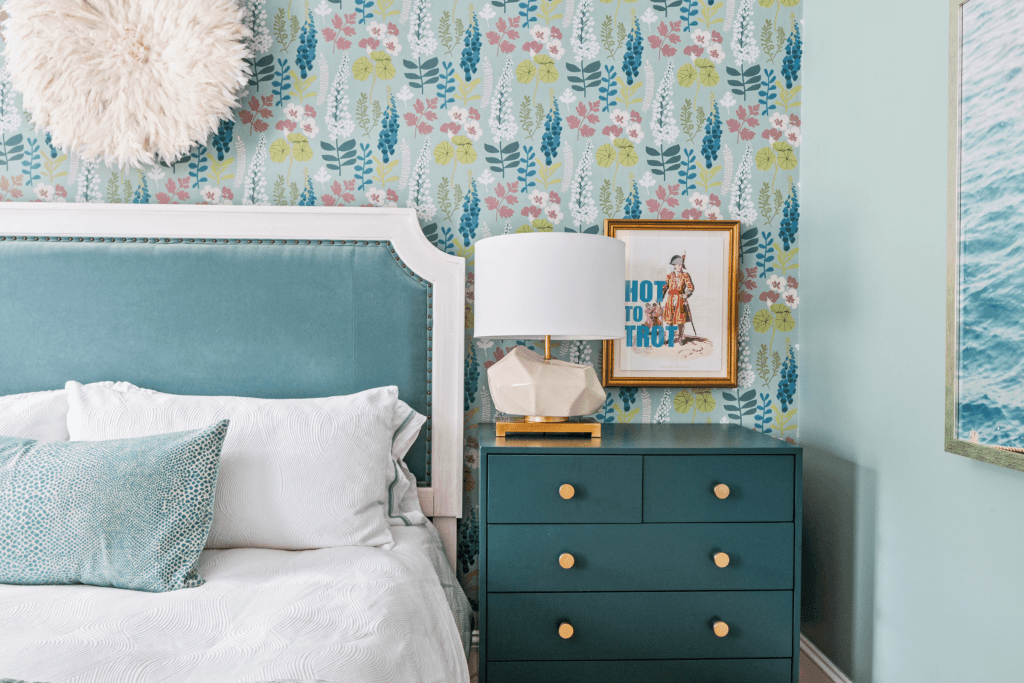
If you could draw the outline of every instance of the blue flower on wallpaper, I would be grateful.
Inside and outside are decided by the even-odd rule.
[[[722,129],[718,103],[714,102],[711,108],[711,112],[707,119],[705,130],[705,134],[703,138],[701,152],[705,160],[706,168],[711,169],[714,161],[718,159],[718,153],[721,147]]]
[[[221,121],[216,134],[211,139],[211,143],[217,152],[218,161],[224,161],[226,154],[230,153],[230,148],[232,140],[234,127],[234,119],[226,119]]]
[[[787,412],[793,402],[796,389],[797,375],[797,365],[794,351],[791,347],[788,354],[782,365],[780,378],[777,391],[777,396],[783,413]]]
[[[471,179],[469,189],[466,194],[463,203],[463,213],[459,223],[459,231],[463,238],[466,246],[470,245],[472,239],[476,238],[476,233],[479,222],[480,208],[479,198],[475,179]]]
[[[480,60],[481,38],[477,17],[473,14],[464,36],[464,47],[461,54],[460,66],[464,73],[464,79],[466,83],[469,83],[476,72]]]
[[[786,53],[781,71],[782,74],[786,80],[786,88],[792,88],[795,81],[797,80],[801,65],[802,53],[802,43],[800,29],[800,25],[794,21],[792,30],[786,43]]]
[[[544,153],[546,165],[550,166],[555,158],[558,156],[558,151],[561,141],[561,134],[562,130],[560,113],[557,100],[554,100],[545,118],[544,131],[542,138],[541,151]]]
[[[639,189],[637,182],[635,180],[631,182],[631,188],[626,200],[624,208],[624,218],[631,219],[639,219],[642,213],[641,208]]]
[[[302,26],[296,57],[296,64],[299,68],[300,77],[306,79],[312,69],[313,61],[316,55],[317,38],[313,15],[313,11],[308,11],[306,22]]]
[[[622,70],[628,85],[632,85],[636,77],[638,76],[642,61],[643,49],[643,40],[638,20],[634,15],[633,20],[633,25],[628,37],[622,64]]]
[[[791,185],[783,210],[783,218],[779,226],[779,235],[785,251],[789,251],[795,240],[799,224],[799,204],[796,187]]]
[[[390,95],[388,101],[388,105],[383,114],[381,120],[381,130],[378,136],[378,143],[377,148],[381,152],[383,161],[386,165],[390,160],[390,157],[394,154],[396,145],[398,140],[398,115],[394,96]]]

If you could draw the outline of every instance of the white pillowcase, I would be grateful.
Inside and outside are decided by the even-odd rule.
[[[394,526],[423,525],[426,520],[419,501],[416,479],[404,462],[404,458],[417,438],[423,425],[426,421],[426,417],[418,413],[403,401],[397,400],[392,425],[393,430],[391,454],[392,458],[392,470],[389,484],[388,507],[388,522]]]
[[[68,401],[66,389],[55,390],[0,396],[0,435],[44,441],[69,441],[69,436],[67,425]],[[101,386],[119,388],[133,386],[126,383],[100,382],[86,386]]]
[[[252,547],[294,550],[354,545],[389,547],[394,546],[387,517],[388,489],[393,479],[392,444],[398,388],[384,387],[345,396],[310,399],[264,399],[233,397],[179,396],[122,385],[123,390],[68,382],[68,430],[71,440],[91,441],[138,437],[193,429],[225,419],[232,421],[221,454],[212,528],[206,548],[233,548]]]

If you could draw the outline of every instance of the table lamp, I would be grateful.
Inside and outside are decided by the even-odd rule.
[[[593,367],[550,358],[550,340],[602,340],[624,338],[624,318],[625,244],[620,240],[598,235],[571,233],[520,233],[487,238],[475,243],[474,336],[481,338],[527,340],[544,340],[544,357],[519,344],[486,372],[495,409],[523,419],[496,422],[496,434],[545,432],[576,433],[600,437],[600,423],[593,421],[574,421],[569,418],[594,414],[604,405],[605,393]]]

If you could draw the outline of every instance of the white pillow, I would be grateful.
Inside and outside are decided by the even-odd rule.
[[[392,426],[393,430],[391,454],[392,462],[388,501],[388,520],[391,525],[398,526],[423,525],[426,520],[419,501],[416,480],[403,459],[417,438],[423,425],[426,421],[426,417],[418,413],[402,400],[396,402]]]
[[[222,451],[212,526],[206,548],[234,548],[253,547],[293,550],[355,545],[393,547],[393,541],[386,515],[388,490],[393,472],[391,454],[397,387],[383,387],[350,395],[313,399],[264,399],[233,397],[180,396],[132,387],[120,390],[68,382],[68,428],[70,439],[90,441],[138,437],[187,430],[228,418],[231,422]]]
[[[44,441],[69,441],[67,425],[68,402],[66,389],[54,390],[0,396],[0,435]],[[126,387],[133,386],[126,383],[102,382],[87,386]]]

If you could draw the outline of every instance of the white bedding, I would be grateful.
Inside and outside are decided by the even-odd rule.
[[[207,581],[202,587],[157,594],[87,586],[0,586],[0,677],[52,683],[196,683],[263,682],[285,679],[356,683],[413,682],[469,683],[462,630],[468,632],[468,602],[457,585],[432,526],[394,527],[396,546],[390,550],[354,546],[301,551],[256,549],[204,550],[198,571]]]

